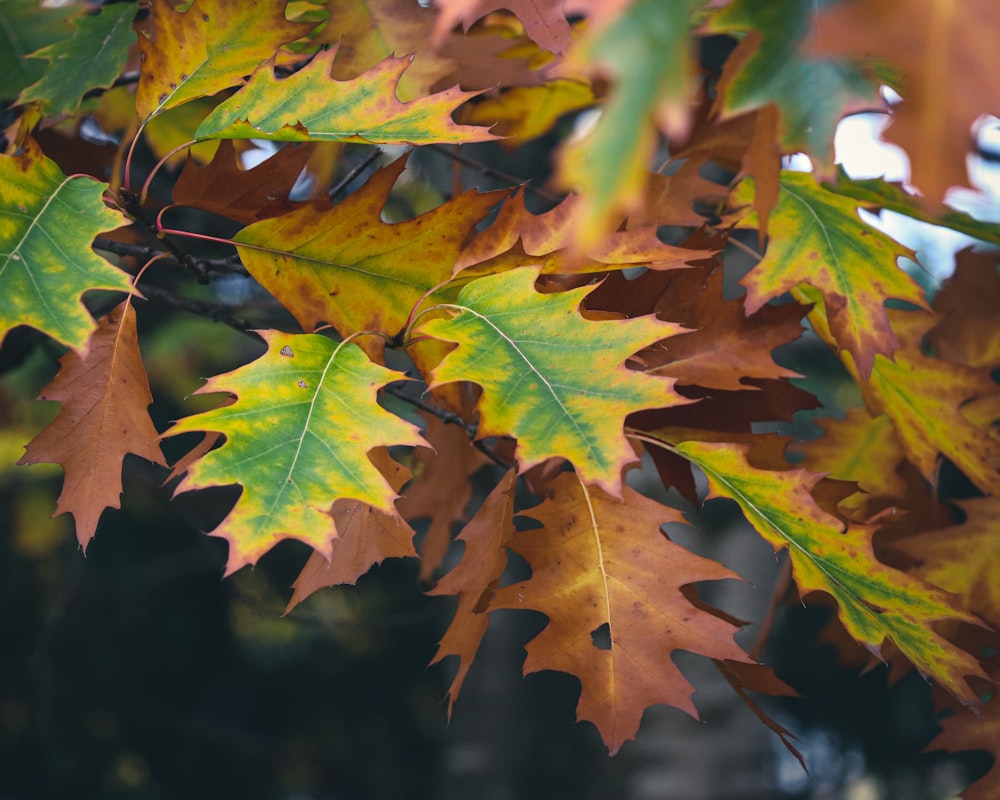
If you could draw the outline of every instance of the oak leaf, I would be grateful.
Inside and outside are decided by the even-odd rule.
[[[49,63],[39,80],[24,89],[17,98],[17,104],[37,103],[46,117],[53,118],[75,113],[85,93],[94,88],[109,88],[124,68],[129,48],[136,40],[131,24],[136,9],[130,4],[102,7],[96,14],[79,16],[71,21],[73,31],[71,37],[48,45],[32,53],[30,59],[46,59]]]
[[[998,800],[997,782],[1000,765],[1000,700],[994,691],[992,698],[983,710],[981,718],[967,713],[957,713],[942,721],[942,730],[926,749],[931,751],[944,750],[950,752],[987,750],[993,758],[993,764],[989,772],[961,793],[962,800]],[[1000,681],[1000,657],[994,656],[985,663],[995,681]]]
[[[940,358],[973,367],[994,367],[1000,365],[1000,327],[997,323],[997,310],[1000,306],[1000,274],[997,270],[997,253],[975,251],[967,249],[956,254],[954,272],[944,283],[934,298],[934,308],[943,316],[926,337]]]
[[[870,381],[869,404],[890,418],[910,460],[929,481],[935,482],[939,455],[947,456],[979,489],[989,494],[1000,494],[1000,441],[989,435],[989,425],[992,419],[978,420],[973,413],[975,399],[993,404],[1000,398],[1000,387],[992,380],[988,369],[978,369],[926,356],[921,349],[922,338],[938,319],[929,313],[890,311],[892,326],[899,336],[901,344],[893,362],[881,356],[876,359]]]
[[[260,332],[269,350],[254,362],[210,379],[197,393],[223,392],[237,397],[232,404],[181,419],[166,435],[171,436],[190,431],[218,432],[227,436],[224,444],[192,465],[176,492],[237,483],[244,488],[234,508],[212,534],[230,542],[227,575],[257,560],[283,538],[298,538],[329,558],[337,531],[331,509],[337,499],[356,500],[393,516],[396,493],[367,454],[379,445],[425,445],[416,427],[382,409],[375,400],[379,387],[405,376],[370,362],[360,348],[351,343],[337,343],[317,334],[285,334],[274,330]]]
[[[762,261],[739,282],[747,289],[746,308],[748,315],[758,311],[765,303],[804,283],[814,287],[822,294],[826,318],[838,348],[849,351],[864,378],[869,375],[876,355],[891,356],[897,345],[884,304],[889,297],[927,308],[923,289],[897,265],[897,258],[914,256],[910,250],[860,220],[857,203],[821,187],[810,173],[784,171],[778,202],[771,216],[771,223],[782,228],[782,236],[772,238]],[[741,184],[734,196],[734,203],[749,202],[753,183],[748,179]],[[743,223],[754,224],[755,215],[751,214]]]
[[[388,57],[413,54],[413,61],[400,78],[396,95],[404,102],[430,93],[436,83],[455,72],[455,60],[428,46],[438,16],[433,9],[405,0],[368,0],[361,4],[353,0],[326,0],[322,4],[330,19],[318,34],[309,37],[312,44],[340,45],[330,76],[339,82],[354,79]]]
[[[436,596],[457,595],[458,603],[453,620],[442,638],[431,665],[453,655],[460,658],[459,667],[449,690],[449,717],[488,626],[488,610],[507,564],[506,547],[513,536],[514,495],[517,473],[512,470],[507,472],[457,538],[465,547],[461,561],[427,593]]]
[[[570,42],[571,28],[561,4],[544,0],[438,0],[436,5],[440,10],[434,29],[435,40],[440,45],[446,33],[458,23],[462,23],[463,29],[467,32],[473,23],[492,12],[501,9],[512,11],[524,27],[525,31],[540,47],[560,55],[564,53]]]
[[[873,417],[863,408],[848,409],[843,419],[814,420],[824,430],[824,435],[797,448],[804,453],[803,467],[815,473],[824,473],[838,479],[856,482],[859,488],[873,497],[899,499],[906,495],[906,483],[896,470],[906,455],[890,418],[883,414]]]
[[[472,143],[497,139],[484,127],[455,124],[451,117],[454,111],[477,92],[464,92],[457,87],[402,103],[396,96],[395,87],[410,63],[407,57],[388,57],[353,80],[337,81],[329,78],[336,52],[335,48],[317,54],[307,66],[282,80],[266,67],[259,68],[238,92],[218,106],[202,123],[196,133],[197,138],[264,139],[282,141],[335,141],[387,144]]]
[[[512,149],[549,132],[560,118],[567,114],[587,108],[594,104],[595,97],[589,82],[570,79],[557,79],[533,86],[515,86],[464,108],[460,119],[466,123],[495,126],[490,129],[498,135],[505,137],[501,143],[507,148]]]
[[[424,437],[434,451],[419,449],[414,456],[418,469],[416,478],[398,505],[399,513],[409,521],[429,517],[430,522],[421,550],[420,580],[429,581],[441,563],[451,543],[453,524],[466,520],[466,510],[472,491],[471,477],[489,461],[469,440],[466,430],[458,425],[446,424],[437,418],[428,415]]]
[[[985,497],[956,502],[966,514],[966,521],[959,525],[929,531],[904,538],[893,544],[893,549],[903,553],[917,563],[914,573],[936,585],[961,597],[966,608],[979,615],[996,627],[1000,627],[1000,584],[996,579],[1000,572],[1000,538],[996,535],[1000,522],[1000,497]]]
[[[573,253],[577,218],[583,199],[573,194],[548,211],[537,215],[528,211],[522,191],[508,199],[489,228],[476,236],[462,252],[455,264],[455,273],[468,270],[469,275],[497,272],[527,264],[539,265],[544,274],[560,274],[610,272],[633,267],[644,267],[654,270],[667,270],[685,266],[691,262],[712,256],[713,250],[667,245],[658,238],[656,225],[618,231],[609,235],[582,253]]]
[[[53,516],[68,512],[73,515],[79,543],[85,552],[95,533],[102,512],[107,508],[120,508],[122,463],[126,454],[133,453],[157,464],[166,465],[158,445],[159,435],[149,417],[147,408],[153,402],[139,351],[135,312],[127,300],[99,320],[86,353],[82,357],[72,350],[62,357],[59,374],[40,392],[39,399],[57,401],[62,405],[54,421],[29,443],[19,464],[60,463],[65,473],[63,488]]]
[[[793,304],[778,306],[766,305],[750,316],[745,316],[742,302],[725,300],[723,292],[723,273],[718,266],[710,265],[664,274],[647,273],[624,286],[624,278],[618,274],[611,279],[627,294],[641,301],[652,301],[652,310],[661,318],[679,323],[690,329],[641,352],[638,356],[648,373],[676,378],[678,385],[695,385],[732,391],[758,388],[750,380],[774,380],[799,377],[799,373],[775,363],[771,354],[773,350],[798,339],[802,332],[801,321],[807,308]]]
[[[98,289],[132,292],[130,277],[94,253],[90,245],[97,234],[129,224],[129,220],[119,212],[105,207],[101,195],[108,185],[83,176],[68,177],[29,139],[18,156],[0,155],[0,184],[4,189],[0,199],[0,342],[15,325],[29,325],[66,344],[84,356],[95,323],[79,298],[85,292]]]
[[[242,84],[246,76],[275,55],[279,48],[307,35],[315,24],[293,22],[285,19],[285,4],[230,3],[225,0],[197,0],[187,3],[170,0],[151,0],[149,17],[136,25],[142,64],[136,95],[136,111],[145,120],[167,109],[197,98],[216,94],[225,89]]]
[[[431,386],[467,379],[483,387],[478,436],[512,436],[518,439],[517,455],[521,471],[554,456],[570,459],[585,482],[597,484],[616,497],[621,489],[621,470],[636,458],[621,429],[625,415],[642,408],[671,406],[686,401],[672,391],[672,380],[650,376],[624,368],[624,361],[637,350],[678,332],[679,327],[650,318],[592,321],[582,317],[577,309],[591,287],[544,295],[532,288],[538,270],[519,269],[474,280],[462,289],[455,302],[438,306],[446,314],[418,324],[417,333],[458,344],[432,372]]]
[[[538,521],[542,528],[516,532],[510,546],[531,565],[531,579],[500,589],[490,609],[513,608],[540,611],[550,618],[547,627],[526,646],[525,674],[547,669],[568,672],[582,681],[576,718],[594,723],[612,754],[636,734],[645,708],[658,703],[669,704],[698,717],[691,696],[694,691],[670,658],[673,651],[684,650],[714,658],[740,662],[750,660],[732,638],[738,627],[691,602],[682,588],[696,582],[739,577],[718,563],[696,555],[671,542],[659,529],[666,522],[684,523],[682,513],[647,498],[624,486],[621,501],[594,487],[586,488],[573,473],[560,473],[551,485],[552,498],[522,514]],[[594,641],[602,626],[608,626],[610,645],[602,648]]]
[[[307,332],[321,323],[331,323],[344,337],[361,331],[379,331],[392,336],[402,331],[412,307],[432,288],[448,280],[458,254],[475,226],[504,194],[468,192],[412,220],[391,224],[382,221],[381,213],[393,185],[407,163],[404,157],[375,173],[363,187],[332,207],[325,200],[308,203],[282,216],[255,223],[234,237],[244,264],[256,280],[283,304]],[[358,342],[372,356],[380,356],[384,342],[367,336]]]
[[[375,565],[389,558],[416,557],[412,541],[415,532],[398,514],[386,512],[365,503],[341,498],[333,502],[331,513],[336,535],[330,542],[329,555],[314,551],[293,584],[294,593],[285,610],[286,614],[316,591],[335,585],[354,584]],[[411,476],[409,469],[391,459],[385,447],[379,447],[370,452],[370,461],[382,474],[393,490],[398,492]]]
[[[836,192],[855,199],[867,209],[889,210],[937,226],[947,228],[994,245],[1000,245],[1000,227],[994,222],[973,217],[967,213],[945,207],[936,213],[930,213],[919,196],[914,194],[899,182],[889,182],[882,178],[850,179],[841,167],[833,181],[824,185]]]
[[[289,193],[300,175],[310,154],[309,145],[291,145],[283,147],[260,164],[248,170],[241,168],[239,155],[230,140],[222,140],[213,160],[207,166],[199,166],[195,160],[189,159],[173,187],[173,199],[175,203],[222,215],[248,225],[270,216],[274,216],[287,210]]]
[[[672,448],[701,468],[708,478],[709,496],[730,498],[740,506],[748,521],[775,550],[788,549],[796,585],[803,595],[815,590],[825,592],[837,601],[840,620],[853,638],[878,657],[887,638],[924,674],[933,678],[964,704],[977,707],[981,700],[966,682],[966,676],[986,677],[976,659],[935,632],[933,624],[947,620],[980,624],[977,618],[957,606],[952,595],[877,561],[872,546],[873,525],[847,524],[819,506],[811,493],[822,476],[800,468],[779,470],[758,468],[749,461],[750,445],[690,440],[676,442]],[[675,441],[684,434],[669,434]]]

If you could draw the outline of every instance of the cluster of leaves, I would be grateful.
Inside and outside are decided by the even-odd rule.
[[[962,253],[956,274],[931,301],[899,262],[914,255],[858,214],[887,209],[1000,244],[1000,230],[944,206],[946,189],[963,183],[971,123],[999,105],[991,45],[999,15],[988,0],[964,5],[853,0],[817,8],[812,1],[438,0],[429,8],[408,0],[310,0],[255,4],[204,0],[44,8],[33,0],[6,0],[0,94],[7,102],[6,152],[0,159],[0,336],[26,324],[69,348],[41,398],[62,403],[58,417],[29,444],[21,463],[56,462],[66,471],[56,513],[69,512],[85,549],[104,510],[120,504],[122,460],[129,452],[166,466],[161,440],[201,432],[197,445],[171,466],[178,492],[236,484],[239,499],[213,533],[229,543],[228,573],[255,563],[281,539],[296,538],[315,550],[295,584],[291,607],[322,587],[353,582],[383,559],[416,557],[411,522],[430,519],[419,557],[431,594],[457,596],[457,610],[436,657],[458,656],[454,702],[495,609],[532,609],[549,621],[528,647],[524,671],[563,670],[581,681],[578,718],[593,722],[612,753],[636,735],[645,708],[661,702],[695,714],[691,687],[670,658],[679,649],[712,658],[738,693],[791,691],[732,638],[742,623],[699,599],[693,584],[739,576],[669,540],[662,526],[686,521],[679,509],[629,488],[625,478],[641,466],[688,503],[735,500],[756,532],[785,557],[798,595],[833,598],[839,625],[877,661],[918,671],[941,687],[941,707],[959,706],[932,748],[1000,750],[1000,710],[989,699],[1000,619],[998,387],[989,371],[1000,365],[997,258],[988,251]],[[147,278],[154,260],[198,286],[236,273],[259,286],[290,315],[284,327],[256,331],[267,349],[257,360],[206,381],[215,404],[157,432],[135,318],[163,302],[248,330],[244,309],[164,289]],[[402,155],[337,202],[350,144],[437,148],[496,140],[515,151],[583,109],[596,109],[596,124],[555,147],[552,185],[482,193],[457,186],[453,197],[406,221],[388,222],[385,210],[408,161]],[[855,406],[791,456],[773,425],[819,403],[772,354],[805,331],[830,346],[856,387]],[[880,84],[899,89],[887,137],[908,151],[918,192],[880,180],[853,181],[832,168],[833,127],[853,109],[882,107]],[[464,522],[474,475],[495,487],[459,533],[463,557],[441,576],[454,528]],[[195,211],[227,218],[231,239],[165,226],[167,213],[190,221]],[[738,250],[755,257],[737,300],[724,290],[723,259]],[[970,496],[957,507],[939,489],[941,465],[967,478]],[[97,289],[127,294],[96,322],[82,298]],[[273,157],[249,170],[239,160],[253,140],[283,143]],[[717,75],[697,61],[708,40],[733,46]],[[200,258],[181,241],[228,241],[235,257]],[[528,562],[530,578],[504,586],[509,550]],[[782,171],[783,154],[809,154],[815,174]],[[964,796],[996,797],[996,769]],[[183,150],[188,158],[161,199],[153,177],[175,174]],[[148,175],[136,176],[141,148],[158,162]],[[87,150],[96,130],[117,147]],[[734,175],[728,186],[704,176]]]

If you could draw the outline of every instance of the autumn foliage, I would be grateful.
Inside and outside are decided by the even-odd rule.
[[[27,325],[66,347],[58,375],[39,397],[61,403],[57,418],[28,444],[20,463],[58,462],[66,474],[56,513],[71,513],[85,550],[105,509],[119,507],[126,453],[168,466],[160,443],[186,434],[188,453],[169,466],[176,493],[236,485],[239,499],[211,534],[228,542],[228,574],[255,563],[284,538],[313,547],[289,606],[332,584],[350,584],[386,558],[419,558],[426,591],[458,600],[435,660],[458,657],[450,701],[455,703],[495,609],[534,609],[549,623],[528,645],[524,671],[559,670],[580,679],[578,719],[593,722],[612,754],[637,735],[645,708],[664,703],[696,715],[691,686],[670,657],[678,649],[712,658],[739,693],[788,689],[733,640],[741,622],[702,601],[693,584],[740,578],[733,570],[671,542],[662,526],[686,521],[680,507],[726,497],[786,563],[799,598],[832,597],[842,629],[877,661],[926,676],[951,714],[931,749],[1000,751],[1000,706],[991,699],[1000,624],[1000,442],[993,424],[1000,414],[997,256],[1000,228],[949,208],[950,190],[964,185],[974,122],[1000,107],[994,50],[1000,15],[990,0],[958,4],[889,0],[700,2],[696,0],[434,0],[245,2],[163,0],[47,9],[32,0],[7,0],[0,53],[0,94],[8,104],[5,154],[0,158],[0,336]],[[205,382],[182,419],[158,432],[139,337],[149,307],[201,314],[263,341],[263,355]],[[423,150],[468,159],[463,145],[489,142],[514,154],[545,143],[553,171],[545,181],[480,193],[456,170],[452,190],[401,215],[393,203]],[[886,137],[910,155],[914,185],[851,179],[834,165],[832,137],[838,120],[861,108],[890,114]],[[978,238],[940,291],[927,292],[904,265],[915,255],[859,213],[886,209]],[[805,337],[822,342],[843,366],[847,415],[820,419],[824,435],[803,443],[772,431],[820,402],[775,350]],[[1000,768],[965,792],[969,800],[1000,797]],[[204,290],[234,277],[250,288],[241,301]],[[526,581],[504,581],[510,551],[531,567]],[[783,171],[783,155],[807,153],[815,172]],[[264,141],[278,144],[274,156],[248,169],[244,160]],[[630,485],[639,472],[663,488],[642,494]],[[943,471],[966,487],[959,498],[942,488]],[[727,45],[718,65],[703,55],[709,42]],[[204,240],[228,245],[228,255],[205,254]],[[903,99],[890,107],[879,86],[894,87]],[[469,508],[475,482],[489,495]],[[412,525],[427,532],[417,553]],[[594,642],[605,625],[611,644]]]

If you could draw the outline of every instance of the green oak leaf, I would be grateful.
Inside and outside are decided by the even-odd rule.
[[[377,390],[391,381],[405,379],[404,375],[372,363],[358,346],[314,334],[287,334],[275,330],[259,332],[269,347],[265,354],[251,363],[210,379],[197,393],[225,392],[236,396],[233,404],[183,418],[166,435],[195,431],[224,433],[227,441],[192,464],[177,492],[237,483],[243,490],[234,508],[213,534],[226,539],[230,546],[227,574],[254,562],[283,538],[296,538],[329,555],[332,540],[337,534],[330,507],[339,498],[359,501],[395,517],[396,492],[369,459],[368,453],[378,446],[425,444],[418,428],[383,409],[376,401]]]
[[[396,97],[396,85],[411,59],[389,57],[356,78],[344,81],[333,80],[330,75],[336,48],[319,53],[304,69],[279,80],[269,68],[258,69],[243,88],[216,108],[203,122],[196,133],[198,139],[223,138],[243,139],[252,138],[282,141],[345,141],[386,144],[413,144],[482,142],[498,138],[483,127],[455,124],[450,115],[464,102],[478,93],[464,92],[456,87],[402,104]]]
[[[84,176],[68,177],[29,140],[19,156],[0,155],[0,281],[0,340],[16,325],[30,325],[84,354],[88,340],[96,325],[79,298],[87,290],[102,289],[132,292],[130,277],[94,253],[90,246],[97,234],[129,224],[129,220],[119,212],[106,207],[101,196],[107,185]]]
[[[436,306],[447,313],[417,325],[417,333],[458,344],[433,371],[432,387],[454,381],[469,380],[482,386],[480,436],[512,436],[518,438],[518,456],[522,470],[551,457],[563,457],[572,462],[583,480],[600,486],[615,496],[620,496],[622,468],[637,459],[622,430],[626,415],[641,409],[677,405],[690,402],[673,392],[673,380],[627,369],[623,363],[635,352],[685,329],[649,316],[632,319],[593,321],[582,317],[577,308],[593,286],[549,294],[538,293],[533,286],[538,273],[536,269],[517,269],[473,281],[461,290],[455,303]]]
[[[19,104],[38,103],[44,115],[51,118],[76,113],[85,92],[95,88],[109,88],[120,74],[126,62],[129,46],[137,40],[131,24],[136,8],[127,2],[104,7],[97,14],[78,17],[72,23],[74,30],[70,38],[51,44],[32,53],[30,58],[45,59],[50,62],[40,79],[25,89],[18,98]]]
[[[947,620],[978,624],[977,618],[957,606],[952,595],[878,561],[871,545],[875,526],[854,524],[849,527],[819,506],[810,492],[822,476],[802,469],[770,470],[755,468],[748,460],[749,445],[719,442],[681,441],[671,447],[702,469],[708,478],[710,497],[726,497],[738,503],[749,522],[775,550],[788,549],[794,579],[801,593],[824,591],[838,602],[840,619],[851,636],[878,656],[885,639],[891,639],[922,674],[931,676],[966,705],[979,706],[979,697],[966,682],[965,676],[986,677],[976,659],[935,632],[934,623]]]

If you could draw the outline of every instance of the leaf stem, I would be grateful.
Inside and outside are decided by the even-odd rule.
[[[477,170],[487,177],[492,177],[514,185],[523,187],[525,191],[554,204],[561,202],[564,198],[543,188],[538,187],[532,184],[527,180],[494,168],[482,162],[461,153],[458,148],[452,149],[440,144],[431,144],[426,146],[429,150],[437,152],[461,164]]]
[[[763,260],[764,256],[753,248],[740,241],[736,238],[730,237],[727,243],[741,250],[752,257],[758,262]]]

